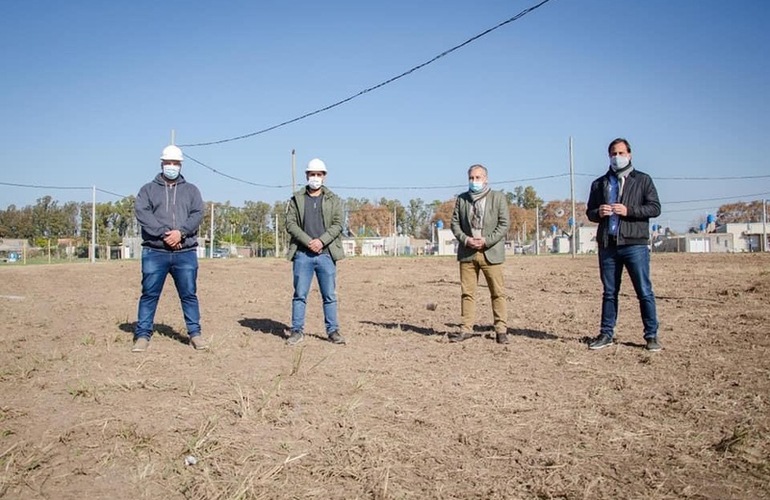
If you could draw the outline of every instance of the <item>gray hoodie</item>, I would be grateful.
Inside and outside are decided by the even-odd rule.
[[[188,250],[197,246],[197,233],[203,218],[204,206],[200,192],[196,186],[185,181],[184,177],[180,175],[174,183],[167,183],[164,177],[159,173],[152,181],[144,185],[140,190],[135,202],[135,215],[141,226],[143,242],[142,246],[169,251],[173,250],[162,241],[166,232],[172,230],[180,230],[184,236],[181,251]]]

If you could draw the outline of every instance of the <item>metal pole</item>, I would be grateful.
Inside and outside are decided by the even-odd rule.
[[[275,233],[275,257],[279,257],[279,252],[278,231],[278,214],[277,212],[273,215],[275,215],[275,223],[274,227]]]
[[[92,187],[92,213],[91,236],[91,263],[95,263],[96,237],[96,188],[94,184]]]
[[[210,258],[214,259],[214,242],[215,238],[214,233],[214,206],[215,204],[212,200],[211,204],[211,208],[210,229]]]
[[[538,203],[536,206],[536,227],[535,244],[536,242],[535,251],[535,255],[539,255],[539,235],[540,231],[539,216],[540,205]]]
[[[397,220],[397,210],[395,204],[394,206],[393,215],[394,227],[393,225],[394,243],[394,256],[398,256],[398,247]]]
[[[573,143],[571,135],[569,138],[569,158],[570,180],[571,212],[572,210],[572,231],[571,235],[572,243],[572,257],[576,257],[576,233],[577,227],[575,213],[576,209],[575,205],[574,186],[574,177],[573,154]]]
[[[767,253],[767,200],[762,200],[762,251]]]
[[[292,192],[293,194],[296,190],[296,166],[295,151],[293,148],[291,153],[292,163],[291,171],[292,181]]]

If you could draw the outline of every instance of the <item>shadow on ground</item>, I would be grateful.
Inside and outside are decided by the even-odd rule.
[[[169,326],[161,323],[155,323],[154,326],[153,332],[186,345],[189,345],[189,337],[178,332]],[[136,328],[137,322],[133,322],[129,323],[123,323],[119,325],[119,329],[124,332],[134,334]]]
[[[390,329],[399,329],[403,331],[415,333],[426,336],[437,335],[443,335],[447,332],[438,331],[433,328],[422,327],[405,323],[387,322],[360,321],[360,323]]]
[[[238,321],[241,326],[248,328],[256,332],[271,334],[282,339],[286,339],[285,331],[289,330],[290,326],[280,322],[267,318],[244,318]]]

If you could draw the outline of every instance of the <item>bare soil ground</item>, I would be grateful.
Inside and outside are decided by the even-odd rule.
[[[596,256],[514,256],[506,264],[512,342],[502,347],[493,341],[488,290],[480,287],[479,335],[460,344],[448,344],[445,334],[458,328],[460,297],[457,262],[450,258],[348,259],[339,264],[338,286],[342,332],[350,343],[339,347],[325,341],[319,296],[315,283],[308,306],[308,339],[295,349],[284,345],[283,334],[290,321],[291,271],[289,262],[269,259],[200,261],[199,289],[205,335],[213,342],[210,351],[196,352],[189,346],[173,284],[169,278],[156,318],[157,331],[146,354],[130,353],[140,282],[140,262],[0,267],[0,497],[32,499],[130,498],[195,499],[315,498],[319,499],[530,498],[591,499],[640,498],[749,499],[770,497],[770,255],[653,255],[653,272],[664,351],[651,354],[644,351],[638,305],[625,275],[616,345],[593,353],[584,341],[598,332],[600,293]]]

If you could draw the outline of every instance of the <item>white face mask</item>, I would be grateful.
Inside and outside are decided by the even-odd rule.
[[[610,158],[610,166],[612,170],[616,172],[624,169],[629,165],[630,161],[630,157],[619,155],[617,155]]]
[[[173,165],[169,164],[170,165],[162,165],[163,176],[170,180],[174,180],[178,177],[180,173],[181,167],[177,165]]]
[[[315,176],[309,178],[307,183],[308,187],[312,190],[316,190],[320,188],[323,184],[323,178]]]

